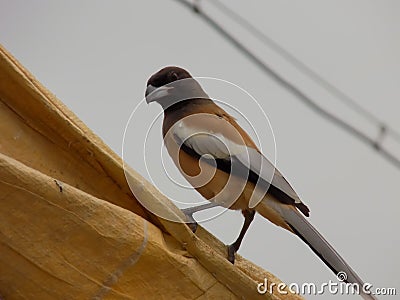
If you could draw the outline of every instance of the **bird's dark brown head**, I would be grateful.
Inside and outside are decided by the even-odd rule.
[[[169,66],[160,70],[149,78],[145,94],[147,103],[153,102],[157,102],[165,109],[175,104],[179,103],[184,104],[183,101],[199,98],[206,98],[208,97],[199,84],[195,79],[193,79],[189,72],[179,67]]]
[[[175,81],[188,78],[192,78],[192,76],[184,69],[179,67],[173,66],[169,66],[160,70],[156,73],[151,76],[147,82],[147,86],[151,85],[152,86],[156,88],[160,87]]]

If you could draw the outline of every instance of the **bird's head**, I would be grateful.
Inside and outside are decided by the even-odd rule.
[[[147,82],[147,86],[145,94],[146,100],[147,103],[156,102],[160,104],[164,109],[180,101],[194,98],[207,97],[206,93],[202,89],[196,80],[192,78],[189,72],[182,68],[174,66],[170,66],[162,69],[151,76]]]

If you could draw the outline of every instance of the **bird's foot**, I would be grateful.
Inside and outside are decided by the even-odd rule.
[[[187,224],[193,233],[194,233],[196,232],[198,227],[198,223],[196,222],[190,222],[192,223],[187,223]]]
[[[227,248],[228,252],[228,256],[227,257],[229,261],[233,264],[234,264],[235,260],[235,254],[237,250],[236,249],[236,245],[234,244],[230,244],[232,245],[228,245]]]
[[[186,223],[192,231],[194,233],[195,233],[198,227],[198,224],[193,217],[193,212],[191,208],[187,208],[189,209],[181,209],[181,210],[184,214],[185,215],[188,222]]]

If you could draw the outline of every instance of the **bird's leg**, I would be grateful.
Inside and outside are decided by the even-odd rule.
[[[185,215],[189,222],[187,223],[188,225],[191,229],[193,233],[195,233],[197,229],[198,225],[194,218],[193,219],[193,214],[196,212],[211,208],[219,205],[213,202],[210,202],[205,204],[197,206],[186,208],[181,210]]]
[[[255,210],[243,210],[242,212],[245,218],[243,226],[238,237],[234,243],[228,246],[228,260],[233,264],[234,264],[235,258],[235,254],[238,250],[245,235],[248,229],[254,218],[255,214]]]

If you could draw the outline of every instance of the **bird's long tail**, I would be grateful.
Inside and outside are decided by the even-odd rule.
[[[376,299],[372,294],[368,294],[363,291],[364,282],[362,280],[337,252],[325,239],[305,218],[298,210],[293,207],[272,202],[263,201],[257,206],[257,211],[266,218],[268,218],[267,214],[271,211],[271,208],[277,212],[283,219],[290,229],[304,241],[323,262],[338,276],[345,276],[342,278],[345,282],[358,285],[360,294],[364,299],[369,300]]]

